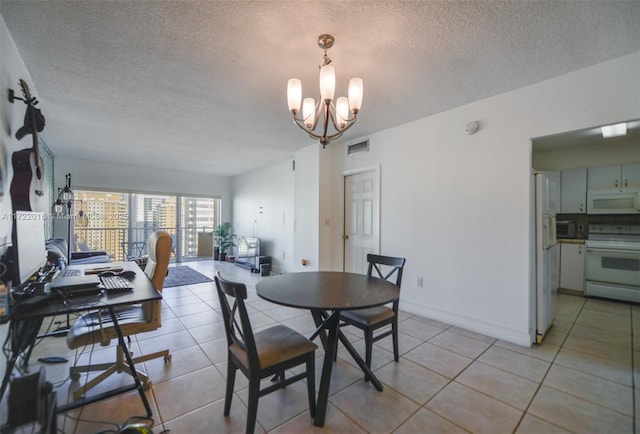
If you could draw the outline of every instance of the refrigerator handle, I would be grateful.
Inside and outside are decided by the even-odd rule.
[[[543,224],[544,239],[543,248],[547,249],[557,244],[556,219],[555,214],[547,214],[542,218],[544,219]]]

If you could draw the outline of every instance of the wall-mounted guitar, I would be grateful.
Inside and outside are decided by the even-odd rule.
[[[46,211],[48,207],[44,190],[44,170],[39,153],[37,132],[44,130],[45,120],[41,112],[36,106],[38,102],[35,97],[31,96],[28,86],[24,80],[20,79],[20,84],[24,98],[15,97],[10,89],[9,98],[11,102],[15,99],[24,101],[27,107],[23,126],[16,133],[16,139],[21,140],[27,133],[32,135],[32,147],[13,152],[12,157],[13,177],[10,188],[13,210],[32,211]]]

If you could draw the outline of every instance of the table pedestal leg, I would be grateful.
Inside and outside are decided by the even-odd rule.
[[[332,372],[334,358],[337,350],[339,317],[339,311],[331,313],[324,326],[329,330],[328,337],[325,338],[325,333],[321,331],[320,335],[324,345],[325,354],[317,399],[316,412],[314,420],[314,425],[320,427],[324,426],[325,419],[328,400],[330,383]],[[318,326],[323,322],[320,311],[312,311],[314,320]]]

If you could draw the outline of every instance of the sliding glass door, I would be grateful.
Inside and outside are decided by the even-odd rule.
[[[180,239],[180,254],[182,258],[192,259],[199,258],[206,258],[211,259],[213,256],[213,242],[212,233],[215,227],[219,224],[220,214],[220,199],[201,197],[186,197],[184,196],[180,198],[179,216],[181,241]]]
[[[220,222],[220,198],[200,197],[100,191],[75,190],[73,237],[72,250],[105,250],[113,260],[124,260],[144,256],[147,251],[147,241],[151,232],[155,230],[162,230],[171,234],[173,240],[172,257],[178,261],[202,258],[210,259],[212,255],[212,231]]]

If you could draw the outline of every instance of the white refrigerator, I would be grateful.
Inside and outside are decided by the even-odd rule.
[[[541,343],[545,335],[554,321],[556,313],[557,291],[559,286],[560,256],[559,248],[556,237],[556,215],[560,208],[560,172],[540,172],[535,174],[535,212],[536,268],[536,342]]]

